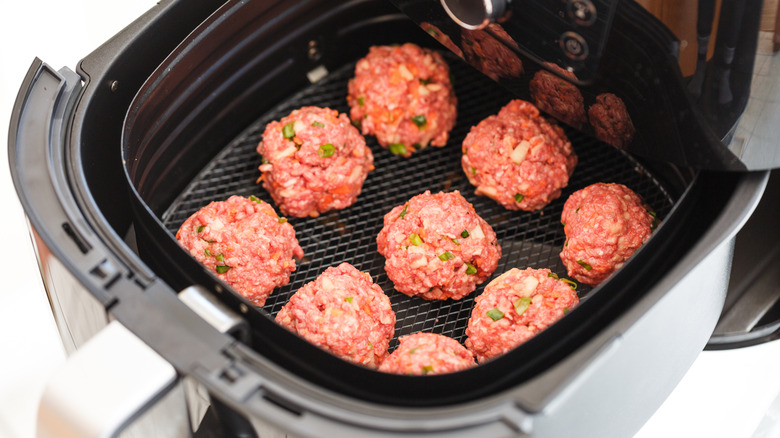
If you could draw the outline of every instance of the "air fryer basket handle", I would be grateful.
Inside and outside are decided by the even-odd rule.
[[[71,356],[53,375],[45,387],[39,407],[37,422],[37,434],[39,438],[67,437],[80,438],[115,437],[129,423],[141,414],[170,390],[178,378],[173,367],[118,321],[113,321]]]

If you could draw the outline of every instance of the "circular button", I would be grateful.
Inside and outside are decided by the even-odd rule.
[[[568,31],[561,35],[559,42],[561,48],[568,58],[575,60],[582,60],[588,57],[588,45],[584,38],[575,32]]]
[[[597,14],[596,9],[591,0],[569,0],[567,6],[568,15],[577,24],[581,26],[589,26],[596,22]]]

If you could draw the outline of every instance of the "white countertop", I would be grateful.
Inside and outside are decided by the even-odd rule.
[[[4,251],[0,251],[0,266],[5,286],[0,292],[0,411],[0,437],[23,438],[34,436],[37,405],[45,380],[65,358],[38,272],[25,218],[10,179],[7,155],[7,132],[12,106],[25,73],[36,55],[55,68],[66,66],[74,69],[76,62],[154,4],[152,0],[88,0],[74,1],[32,0],[5,3],[0,18],[1,68],[0,95],[0,200],[3,206],[2,229]],[[636,436],[640,438],[666,437],[755,438],[779,436],[780,400],[780,341],[733,351],[703,352],[673,394]]]

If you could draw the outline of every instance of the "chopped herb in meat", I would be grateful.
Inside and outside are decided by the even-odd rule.
[[[198,233],[202,232],[205,229],[206,225],[201,225],[197,227],[197,233]]]
[[[514,198],[517,203],[523,202],[524,197],[525,196],[519,193],[518,193],[514,195]]]
[[[287,139],[292,139],[295,135],[294,126],[294,122],[288,122],[282,129],[282,133],[284,138]]]
[[[419,246],[423,243],[422,240],[417,233],[411,233],[409,237],[411,243],[415,246]]]
[[[231,267],[226,265],[216,265],[216,269],[217,273],[226,273],[229,269],[230,271]]]
[[[464,238],[468,238],[470,234],[467,230],[463,230],[460,235]]]
[[[497,321],[503,318],[504,317],[504,313],[500,311],[497,307],[495,307],[486,312],[486,315],[492,319],[493,321]]]
[[[427,123],[427,119],[426,119],[425,115],[416,115],[411,118],[411,119],[414,124],[419,128],[423,128]]]
[[[519,298],[513,303],[517,314],[522,315],[530,306],[532,299],[529,297],[523,297]]]
[[[392,154],[397,155],[402,155],[406,153],[406,148],[403,144],[399,143],[394,143],[389,145],[389,150]]]
[[[465,272],[468,275],[473,275],[477,273],[477,268],[473,265],[469,263],[465,263],[467,266],[467,268]]]
[[[335,152],[335,147],[334,145],[330,143],[326,143],[326,144],[321,145],[318,150],[318,156],[322,158],[324,158],[331,157]]]
[[[442,261],[447,261],[452,259],[455,257],[451,252],[447,251],[437,257]]]
[[[587,271],[588,271],[592,270],[592,266],[586,262],[582,260],[576,260],[576,264],[577,263],[583,267]]]

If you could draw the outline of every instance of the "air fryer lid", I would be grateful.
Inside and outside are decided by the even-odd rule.
[[[681,42],[665,25],[637,2],[612,0],[566,1],[503,1],[468,2],[449,0],[391,0],[400,10],[428,31],[445,46],[479,69],[493,71],[485,72],[521,98],[530,100],[529,83],[540,69],[549,70],[562,80],[576,83],[583,96],[585,108],[591,108],[602,93],[612,93],[623,101],[636,130],[633,140],[624,146],[625,150],[644,158],[712,170],[760,170],[780,167],[780,156],[776,142],[761,137],[753,125],[748,126],[733,138],[749,100],[764,99],[750,87],[757,47],[761,2],[745,2],[741,16],[731,19],[737,26],[730,75],[733,100],[727,103],[718,101],[715,72],[724,67],[713,60],[708,68],[708,78],[701,96],[694,96],[687,90],[691,77],[683,77],[679,60]],[[479,30],[464,30],[448,14],[443,4],[467,17],[484,16],[486,5],[500,5],[495,10],[506,11]],[[722,38],[720,34],[712,36],[717,56],[723,49]],[[580,129],[592,135],[594,122],[592,116]],[[566,122],[566,115],[553,111],[550,115]],[[505,68],[510,63],[522,64],[521,70]],[[727,20],[721,19],[720,27],[725,27]],[[724,7],[722,14],[734,13]]]
[[[320,387],[361,399],[404,406],[448,404],[498,394],[538,373],[568,354],[640,297],[671,264],[688,239],[675,238],[690,211],[684,205],[697,195],[692,172],[672,166],[640,162],[625,153],[573,130],[566,130],[581,160],[568,186],[560,198],[538,213],[507,211],[488,198],[475,196],[460,168],[460,143],[471,125],[495,112],[511,98],[504,90],[453,56],[448,57],[459,101],[458,122],[447,148],[426,148],[407,160],[390,154],[368,137],[377,168],[370,173],[358,202],[352,207],[315,218],[289,218],[306,255],[287,286],[275,290],[263,308],[254,308],[177,244],[173,234],[186,217],[209,202],[233,195],[254,195],[272,203],[270,196],[256,183],[261,158],[254,151],[265,124],[303,105],[327,106],[346,113],[346,87],[356,60],[365,55],[370,45],[410,42],[431,46],[430,37],[386,3],[370,1],[344,3],[323,1],[307,3],[229,2],[205,22],[155,72],[138,93],[127,116],[122,145],[123,162],[133,191],[132,197],[140,254],[170,286],[179,290],[195,283],[203,286],[250,323],[248,361],[261,356],[278,364],[282,370]],[[419,331],[439,332],[461,341],[474,299],[485,285],[461,301],[428,302],[397,293],[384,272],[384,259],[376,252],[375,239],[386,212],[422,191],[459,190],[496,231],[504,252],[495,276],[513,267],[549,268],[565,277],[558,253],[565,239],[559,220],[563,202],[570,193],[592,183],[606,180],[624,183],[642,195],[664,221],[653,239],[611,280],[595,289],[579,286],[581,305],[547,330],[512,352],[472,369],[454,374],[420,378],[379,373],[336,358],[275,324],[272,318],[294,291],[329,267],[345,261],[370,274],[390,297],[397,319],[395,345],[399,336]],[[312,84],[309,77],[324,68],[329,74]]]

